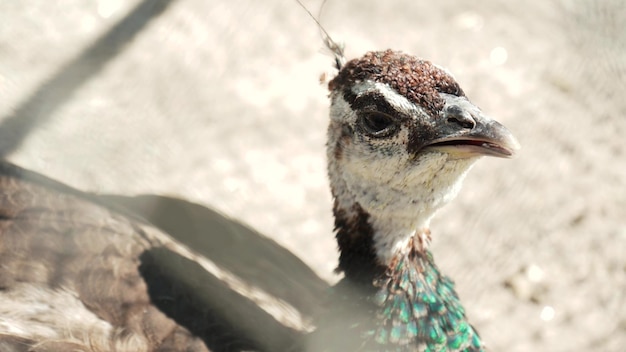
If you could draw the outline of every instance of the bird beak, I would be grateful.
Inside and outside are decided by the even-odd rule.
[[[512,157],[520,148],[519,142],[508,129],[498,122],[486,116],[475,106],[464,97],[445,96],[446,104],[438,120],[436,128],[439,132],[437,137],[430,141],[425,147],[431,149],[435,149],[446,152],[458,158],[466,158],[478,156],[490,156],[506,158]]]

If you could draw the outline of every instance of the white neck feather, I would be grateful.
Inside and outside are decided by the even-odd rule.
[[[478,158],[464,159],[451,159],[447,153],[439,152],[422,153],[417,159],[412,159],[408,156],[376,157],[360,160],[357,153],[343,153],[342,157],[337,159],[334,147],[336,141],[341,138],[338,134],[341,129],[337,122],[332,122],[329,130],[330,142],[328,148],[330,182],[339,207],[349,218],[358,215],[353,213],[353,204],[358,203],[369,215],[369,225],[373,228],[375,250],[379,261],[386,265],[397,255],[408,248],[408,242],[411,237],[428,229],[431,219],[438,209],[449,202],[458,194],[464,177]]]

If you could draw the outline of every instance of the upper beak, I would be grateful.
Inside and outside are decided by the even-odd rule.
[[[488,156],[511,158],[520,148],[519,142],[508,129],[498,122],[486,116],[475,106],[464,97],[448,96],[446,100],[446,104],[437,125],[438,136],[428,143],[425,147],[443,150],[459,157]]]

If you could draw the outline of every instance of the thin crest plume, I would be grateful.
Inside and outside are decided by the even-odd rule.
[[[307,13],[315,22],[320,30],[320,32],[323,41],[326,48],[330,50],[334,57],[335,61],[335,68],[339,71],[343,67],[346,61],[344,54],[344,45],[339,43],[335,42],[329,34],[321,24],[318,18],[322,19],[321,18],[321,13],[324,6],[326,2],[326,0],[323,1],[320,7],[320,12],[317,19],[300,0],[295,0]]]

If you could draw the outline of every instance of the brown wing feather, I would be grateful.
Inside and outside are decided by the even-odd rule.
[[[168,237],[145,224],[128,218],[97,204],[69,188],[2,162],[0,168],[0,345],[9,350],[58,351],[76,350],[95,351],[152,351],[163,350],[208,351],[201,339],[190,334],[188,330],[178,325],[152,304],[146,283],[139,271],[141,253],[155,246],[168,244]]]

